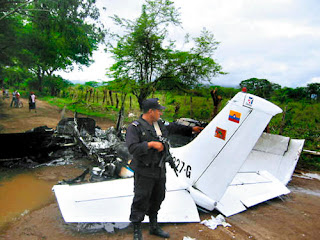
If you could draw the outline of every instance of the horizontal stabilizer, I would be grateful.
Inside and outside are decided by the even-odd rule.
[[[290,193],[287,187],[265,170],[260,172],[248,172],[246,173],[242,172],[238,173],[217,205],[217,209],[227,217],[238,213],[246,210],[246,208],[253,206],[257,204],[279,196]]]
[[[279,180],[286,185],[290,181],[295,168],[298,161],[304,144],[304,140],[296,139],[292,139],[278,135],[263,133],[245,161],[239,172],[254,172],[266,170]]]
[[[55,185],[53,188],[63,217],[66,222],[129,222],[130,209],[133,197],[133,178],[78,185]],[[174,190],[166,192],[166,197],[159,212],[158,218],[159,222],[199,222],[200,220],[196,205],[190,195],[186,190]],[[147,216],[144,222],[148,221]]]

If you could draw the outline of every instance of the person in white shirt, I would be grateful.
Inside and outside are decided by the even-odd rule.
[[[33,108],[35,111],[36,114],[36,103],[35,101],[36,97],[34,93],[35,92],[31,92],[29,98],[29,113]]]

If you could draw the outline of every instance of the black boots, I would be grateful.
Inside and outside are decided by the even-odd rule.
[[[138,223],[133,223],[134,231],[134,233],[133,240],[143,240],[141,228],[141,224],[139,221]]]
[[[149,233],[163,238],[170,238],[170,234],[162,230],[159,226],[157,221],[157,217],[150,217],[150,224]],[[141,228],[141,223],[139,222],[135,223],[133,223],[134,232],[133,239],[136,240],[143,240]]]
[[[170,237],[169,233],[162,230],[159,226],[157,221],[157,217],[150,217],[150,225],[149,232],[150,234],[158,236],[164,238],[170,238]]]

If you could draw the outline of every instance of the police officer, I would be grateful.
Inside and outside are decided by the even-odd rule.
[[[143,113],[138,120],[129,125],[126,135],[126,143],[130,153],[134,156],[130,166],[134,171],[134,196],[131,208],[130,220],[133,224],[134,228],[134,239],[138,240],[142,239],[141,223],[144,219],[145,215],[149,216],[150,223],[149,234],[156,235],[168,239],[170,235],[159,227],[157,220],[157,215],[161,204],[165,197],[166,172],[165,167],[160,167],[159,164],[163,154],[164,146],[159,140],[159,135],[165,138],[171,133],[176,133],[191,136],[192,132],[199,132],[204,128],[200,127],[192,127],[179,125],[175,123],[165,123],[160,118],[162,110],[166,108],[160,105],[158,98],[146,99],[142,104]]]

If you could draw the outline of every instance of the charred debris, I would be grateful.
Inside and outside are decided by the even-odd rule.
[[[0,167],[5,168],[33,168],[43,166],[50,166],[65,165],[73,163],[81,159],[87,159],[90,163],[88,168],[79,176],[73,179],[63,180],[60,184],[70,184],[83,182],[87,174],[90,174],[89,181],[94,182],[123,177],[133,176],[128,165],[130,163],[131,157],[125,144],[125,139],[126,127],[117,122],[116,128],[111,127],[106,130],[101,129],[92,118],[78,118],[76,113],[74,118],[64,118],[60,121],[55,129],[45,126],[41,126],[22,133],[14,133],[0,134],[0,140],[2,144],[2,149],[0,152]],[[196,136],[188,137],[173,134],[170,138],[171,146],[176,147],[184,145],[191,141]],[[189,126],[206,126],[207,123],[187,118],[176,119],[176,123]]]

